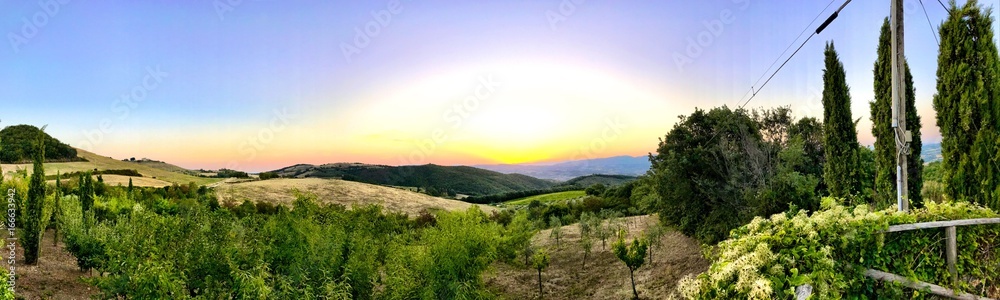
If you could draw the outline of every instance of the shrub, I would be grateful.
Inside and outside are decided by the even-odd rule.
[[[902,275],[918,280],[939,284],[950,281],[943,256],[945,244],[940,236],[941,230],[928,229],[893,233],[881,233],[891,225],[956,219],[998,217],[997,212],[965,202],[937,204],[929,201],[925,207],[904,214],[893,210],[870,211],[867,205],[848,208],[835,203],[831,198],[825,198],[824,209],[810,215],[805,212],[775,214],[768,219],[756,218],[750,223],[733,231],[729,239],[719,244],[718,251],[708,271],[695,277],[689,276],[681,280],[679,290],[684,297],[690,299],[736,298],[749,299],[793,298],[795,286],[810,284],[817,299],[840,298],[887,298],[917,297],[919,293],[898,286],[874,281],[863,276],[861,270],[869,268]],[[996,289],[1000,280],[1000,269],[994,267],[1000,264],[1000,225],[979,225],[958,227],[958,269],[965,279],[954,288],[960,291],[973,291],[983,294],[990,289]]]

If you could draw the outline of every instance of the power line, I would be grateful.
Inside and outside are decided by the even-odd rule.
[[[743,109],[759,92],[763,87],[767,85],[774,77],[803,47],[811,38],[824,30],[852,0],[847,0],[811,34],[807,37],[805,41],[777,68],[760,87],[755,90],[752,85],[748,94],[752,92],[751,96],[745,102],[741,99],[747,95],[742,96],[739,102],[743,102],[739,107],[739,109]],[[820,13],[803,31],[803,33],[810,28],[815,21],[826,9],[825,7]],[[718,130],[706,143],[707,144],[711,143],[718,134]],[[795,43],[793,41],[786,50]],[[780,59],[780,55],[775,61],[775,62]],[[767,70],[765,72],[758,80],[763,77]],[[832,4],[835,0],[829,2]],[[802,33],[798,34],[800,38]],[[831,5],[828,3],[827,8]]]
[[[839,14],[851,1],[852,0],[848,0],[843,4],[823,23],[794,51],[771,75],[759,88],[754,91],[750,98],[749,98],[740,106],[740,110],[753,99],[759,92],[765,86],[769,83],[780,70],[787,64],[810,39],[824,30]]]
[[[761,75],[753,84],[748,92],[752,92],[754,88],[766,74],[780,59],[793,46],[795,42],[799,40],[804,33],[809,30],[815,22],[836,0],[831,0],[824,8],[821,12],[817,14],[814,18],[800,33],[783,51],[768,67]],[[745,94],[739,99],[741,100],[748,94]]]
[[[942,7],[945,11],[950,11],[946,5],[940,0],[937,0]]]
[[[934,36],[934,38],[939,48],[940,48],[940,42],[932,24],[927,13],[927,11],[922,2],[922,0],[918,0],[924,13],[928,24],[930,29],[931,29],[932,36]]]

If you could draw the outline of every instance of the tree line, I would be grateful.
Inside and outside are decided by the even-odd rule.
[[[851,112],[851,99],[844,69],[833,43],[829,41],[824,50],[823,91],[823,119],[803,118],[795,120],[787,108],[749,110],[720,107],[683,116],[660,142],[656,153],[651,155],[653,184],[659,196],[656,206],[662,221],[676,226],[687,234],[712,243],[725,239],[731,230],[745,224],[754,217],[801,209],[816,211],[821,196],[832,196],[849,205],[864,204],[880,209],[896,206],[896,137],[891,122],[891,64],[889,23],[887,17],[882,24],[873,71],[875,99],[870,104],[874,149],[859,145],[855,120]],[[968,201],[998,210],[1000,205],[1000,81],[996,47],[991,29],[992,21],[975,0],[961,7],[953,6],[940,29],[941,42],[938,61],[937,90],[933,99],[937,125],[941,129],[943,162],[934,171],[941,179],[924,186],[920,130],[922,126],[915,105],[915,88],[908,64],[903,70],[907,88],[904,92],[907,129],[913,133],[907,156],[908,201],[913,208],[922,207],[924,193],[936,200]]]

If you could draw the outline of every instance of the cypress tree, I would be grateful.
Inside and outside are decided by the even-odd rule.
[[[45,190],[44,169],[43,163],[44,159],[44,134],[40,133],[37,140],[35,152],[33,156],[33,170],[29,184],[28,197],[26,203],[23,225],[23,236],[22,245],[24,248],[25,263],[29,265],[36,265],[39,255],[41,234],[43,229],[42,214],[46,194]]]
[[[990,10],[979,6],[978,1],[970,0],[960,8],[952,0],[948,18],[940,26],[940,43],[937,74],[937,92],[934,96],[933,103],[937,114],[936,121],[942,135],[943,177],[946,195],[956,200],[967,200],[988,206],[994,209],[1000,209],[997,197],[1000,197],[1000,173],[998,159],[998,131],[1000,127],[1000,77],[998,73],[998,53],[993,38]]]
[[[93,187],[92,176],[90,172],[85,172],[87,173],[81,174],[79,187],[80,199],[84,224],[85,226],[89,224],[88,221],[88,212],[92,209],[94,198],[93,200],[94,194]]]
[[[57,171],[56,184],[55,192],[54,197],[54,208],[50,222],[52,222],[54,231],[53,244],[56,247],[58,243],[58,233],[59,225],[58,220],[61,215],[61,206],[60,204],[62,195],[61,182],[61,173]]]
[[[875,160],[876,174],[874,204],[879,208],[886,208],[896,203],[896,152],[895,133],[891,124],[892,105],[891,92],[891,38],[889,18],[885,18],[881,29],[877,51],[878,55],[873,67],[875,100],[870,102],[872,127],[872,134],[876,138],[875,147]],[[905,100],[907,129],[912,132],[912,140],[909,147],[909,153],[907,161],[908,169],[908,191],[911,207],[922,207],[922,199],[921,195],[923,162],[920,153],[922,146],[920,135],[921,122],[915,106],[915,89],[909,66],[904,63],[906,87]]]
[[[824,166],[824,179],[831,197],[847,197],[858,194],[858,174],[859,164],[857,151],[859,146],[855,124],[851,114],[849,88],[847,84],[845,71],[832,42],[828,42],[825,49],[825,67],[823,75],[824,85],[822,101],[824,108],[824,145],[825,157],[827,162]]]

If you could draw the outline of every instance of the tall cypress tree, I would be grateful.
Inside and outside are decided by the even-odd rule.
[[[25,263],[31,265],[36,264],[39,256],[41,233],[43,227],[42,214],[45,198],[45,191],[44,168],[43,164],[44,158],[44,133],[39,133],[33,157],[33,170],[29,184],[28,197],[26,203],[23,225],[23,235],[22,246],[24,250]]]
[[[881,29],[877,51],[877,59],[873,67],[875,100],[870,102],[872,127],[872,134],[876,138],[875,147],[876,178],[875,185],[874,204],[879,208],[886,208],[896,203],[896,152],[895,133],[891,125],[892,104],[891,93],[891,76],[892,72],[891,57],[891,38],[889,18],[885,18]],[[912,132],[912,141],[909,147],[909,153],[907,161],[908,169],[908,191],[911,207],[922,207],[922,199],[921,195],[923,162],[920,153],[922,146],[920,135],[921,122],[915,106],[915,90],[909,66],[904,63],[906,87],[905,100],[907,129]]]
[[[85,226],[89,225],[88,218],[89,214],[88,214],[93,206],[94,197],[94,193],[92,179],[92,174],[89,172],[85,172],[87,173],[81,174],[79,186],[80,200],[82,209],[83,221]]]
[[[61,172],[57,171],[56,184],[55,188],[54,201],[54,208],[50,222],[54,225],[53,246],[57,246],[58,242],[58,233],[59,227],[58,220],[61,215],[61,204],[60,204],[62,196],[61,181]]]
[[[998,74],[998,53],[993,38],[990,10],[979,6],[978,1],[970,0],[960,8],[952,0],[949,16],[940,27],[940,45],[937,74],[937,93],[934,97],[934,107],[937,113],[936,120],[942,134],[943,178],[946,194],[953,199],[970,201],[986,205],[994,209],[1000,209],[1000,171],[998,133],[1000,122],[1000,78]]]
[[[824,166],[824,178],[831,196],[836,197],[847,197],[858,194],[858,174],[859,164],[857,151],[859,146],[856,129],[850,108],[850,98],[845,71],[832,42],[828,42],[825,49],[825,67],[823,75],[824,85],[822,101],[824,108],[824,146],[826,162]]]

